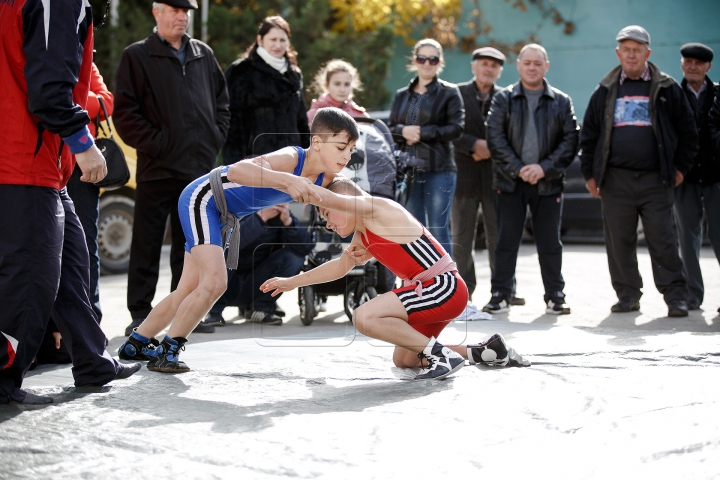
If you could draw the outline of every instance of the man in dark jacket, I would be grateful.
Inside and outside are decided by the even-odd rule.
[[[681,48],[681,66],[684,76],[681,85],[694,114],[698,130],[700,151],[696,157],[693,166],[683,181],[675,190],[675,219],[678,232],[681,256],[688,285],[688,310],[696,310],[702,304],[704,296],[704,286],[699,261],[699,257],[703,236],[703,216],[707,216],[710,241],[717,258],[720,262],[720,161],[713,145],[712,135],[708,124],[710,112],[717,89],[706,73],[710,70],[714,52],[707,46],[697,43],[688,43]]]
[[[494,186],[498,191],[496,199],[498,222],[498,240],[495,252],[495,269],[492,275],[491,300],[482,310],[491,313],[508,311],[518,253],[529,205],[531,211],[534,237],[537,248],[545,292],[546,314],[569,314],[570,310],[565,303],[564,282],[561,272],[562,262],[562,246],[560,232],[564,171],[574,158],[577,150],[578,136],[576,119],[570,97],[549,85],[545,78],[549,63],[546,50],[538,44],[529,44],[522,49],[516,61],[521,80],[494,95],[487,123],[487,139],[493,162]]]
[[[484,225],[485,239],[491,271],[494,270],[494,253],[497,242],[497,221],[495,209],[495,191],[492,185],[492,163],[486,139],[486,128],[485,124],[493,97],[500,89],[496,83],[502,73],[506,56],[492,46],[475,49],[472,55],[471,68],[474,76],[472,80],[458,85],[465,108],[465,128],[460,138],[454,141],[455,160],[458,170],[456,189],[452,207],[451,222],[454,246],[453,256],[458,265],[458,271],[466,283],[471,298],[476,286],[474,252],[479,215],[481,210]],[[513,292],[511,304],[520,305],[524,304],[524,299],[516,297]]]
[[[176,288],[182,271],[185,240],[177,211],[178,199],[184,188],[193,180],[207,173],[215,166],[216,157],[226,138],[230,117],[225,78],[210,47],[184,33],[188,22],[188,10],[197,8],[197,0],[168,0],[164,3],[153,3],[153,14],[157,23],[156,33],[124,50],[117,72],[114,122],[124,141],[137,150],[138,157],[134,223],[128,277],[127,305],[133,320],[124,333],[129,336],[151,311],[158,278],[160,255],[167,217],[171,219],[172,243],[171,253],[172,291]],[[213,331],[212,327],[201,324],[198,331]]]
[[[213,325],[225,325],[222,312],[226,306],[238,306],[247,320],[266,325],[282,325],[281,312],[275,304],[278,297],[272,297],[271,292],[264,293],[258,288],[267,280],[274,277],[290,277],[299,273],[303,267],[305,256],[311,252],[314,244],[308,231],[290,211],[288,203],[286,203],[264,209],[253,215],[249,215],[241,219],[240,255],[237,270],[228,270],[228,288],[206,316],[205,323]]]
[[[116,379],[129,377],[140,368],[140,364],[125,366],[118,364],[105,350],[105,339],[89,300],[89,257],[82,228],[65,188],[77,161],[82,173],[81,182],[99,182],[107,173],[105,161],[93,140],[87,125],[90,120],[86,109],[91,73],[93,36],[92,9],[88,3],[80,0],[50,3],[38,0],[0,1],[0,76],[3,80],[3,92],[0,96],[0,110],[12,113],[12,119],[5,118],[0,134],[0,229],[0,306],[0,403],[44,404],[52,402],[52,397],[30,394],[21,389],[23,379],[40,346],[51,314],[68,346],[73,362],[73,377],[77,386],[102,385]]]
[[[650,36],[644,28],[634,25],[623,28],[616,37],[618,44],[616,52],[621,65],[610,71],[601,81],[591,96],[585,115],[581,137],[581,166],[589,193],[602,201],[604,230],[611,280],[619,300],[611,309],[612,313],[639,310],[643,284],[637,265],[637,236],[638,216],[641,220],[651,258],[655,283],[669,307],[668,316],[687,316],[687,286],[677,248],[676,235],[672,225],[672,207],[674,199],[674,187],[680,185],[689,170],[698,151],[698,136],[693,115],[682,89],[674,80],[648,61],[650,54]]]

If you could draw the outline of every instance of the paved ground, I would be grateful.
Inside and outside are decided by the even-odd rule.
[[[531,245],[523,245],[518,266],[519,293],[529,302],[489,321],[452,323],[439,339],[446,343],[474,342],[500,331],[511,345],[534,362],[532,367],[520,369],[465,368],[448,381],[406,381],[406,373],[391,367],[389,346],[356,334],[342,312],[340,297],[331,297],[328,311],[307,328],[299,322],[296,295],[286,294],[279,303],[289,313],[283,326],[262,328],[233,319],[236,309],[225,310],[230,324],[211,334],[193,336],[183,357],[194,371],[172,377],[143,370],[136,376],[100,389],[74,389],[68,367],[41,367],[24,382],[30,391],[54,395],[56,403],[47,407],[0,406],[0,478],[240,478],[428,478],[475,474],[491,478],[720,478],[720,347],[719,343],[720,269],[710,250],[701,252],[707,292],[704,309],[685,319],[668,319],[662,298],[653,287],[648,252],[640,250],[640,267],[647,286],[640,313],[609,314],[613,298],[603,246],[566,246],[564,272],[572,315],[558,317],[545,315],[536,253]],[[103,327],[115,351],[130,319],[125,308],[125,276],[102,277]],[[477,251],[478,290],[473,300],[481,305],[488,300],[489,282],[486,254]],[[159,289],[164,295],[170,282],[166,264]]]

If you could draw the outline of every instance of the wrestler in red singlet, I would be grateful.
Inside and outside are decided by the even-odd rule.
[[[466,307],[468,299],[468,291],[465,283],[456,270],[435,277],[422,283],[422,298],[415,291],[416,285],[406,286],[393,290],[400,300],[408,313],[408,324],[427,337],[437,337],[447,324],[460,315]],[[416,241],[405,244],[397,243],[379,236],[367,229],[361,236],[363,244],[373,256],[401,279],[411,279],[420,273],[430,268],[446,254],[445,250],[423,226],[423,233]]]

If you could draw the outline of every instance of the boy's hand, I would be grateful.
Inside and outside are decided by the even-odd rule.
[[[373,256],[365,247],[356,245],[350,245],[344,252],[352,258],[356,265],[363,265],[373,258]]]
[[[260,290],[265,293],[272,291],[271,297],[275,297],[281,293],[293,290],[295,287],[292,283],[290,278],[274,277],[266,281],[260,286]]]
[[[286,191],[295,201],[303,203],[312,203],[311,198],[315,198],[315,202],[321,202],[322,199],[316,190],[312,181],[304,177],[292,176],[292,178],[289,182]]]

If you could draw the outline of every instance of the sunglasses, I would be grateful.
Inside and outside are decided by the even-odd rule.
[[[424,65],[428,61],[430,65],[434,66],[439,64],[440,60],[441,59],[437,56],[432,56],[428,57],[424,55],[416,55],[415,58],[415,62],[419,64]]]

